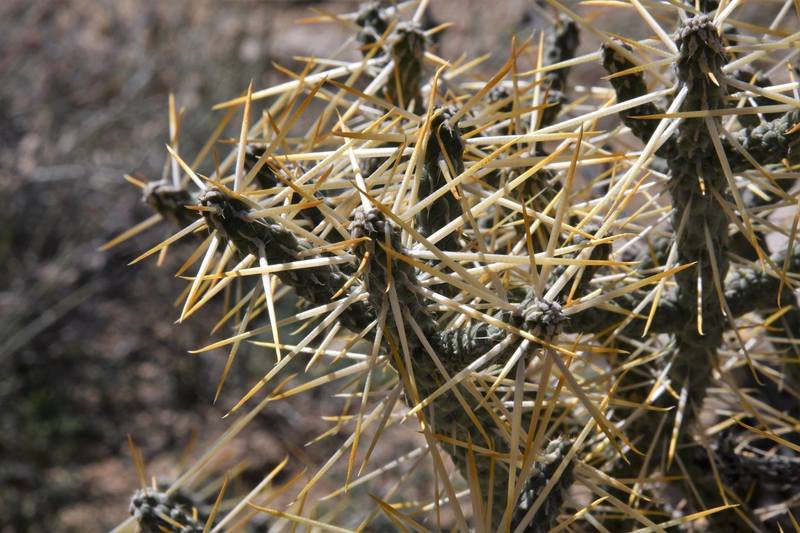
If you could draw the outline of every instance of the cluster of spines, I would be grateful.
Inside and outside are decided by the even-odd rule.
[[[138,523],[141,530],[146,533],[161,533],[165,532],[184,533],[199,533],[203,531],[203,522],[198,519],[198,511],[191,499],[181,494],[169,494],[155,489],[145,488],[136,491],[130,502],[129,511]]]
[[[733,327],[735,318],[750,312],[774,308],[780,299],[792,307],[782,321],[791,339],[797,312],[795,298],[779,279],[762,271],[746,268],[736,268],[730,277],[728,251],[732,247],[729,229],[732,222],[720,203],[734,203],[724,164],[736,173],[751,168],[753,163],[742,154],[747,153],[760,164],[766,165],[795,159],[793,146],[797,143],[796,125],[800,117],[795,110],[779,116],[771,115],[768,122],[759,124],[757,120],[741,120],[745,128],[730,135],[745,150],[737,150],[723,133],[720,118],[710,113],[704,118],[685,118],[674,134],[663,143],[658,155],[665,158],[674,213],[672,218],[678,262],[696,265],[677,274],[677,288],[672,297],[664,300],[654,316],[653,330],[671,333],[676,341],[670,353],[674,356],[669,373],[673,386],[685,386],[692,404],[683,417],[683,441],[691,443],[692,422],[700,408],[719,365],[717,352],[723,342],[723,333]],[[723,68],[727,61],[717,28],[707,15],[687,19],[676,34],[676,75],[686,95],[680,111],[713,111],[727,107],[726,79]],[[647,94],[643,75],[635,71],[633,63],[618,54],[618,49],[631,50],[627,45],[616,43],[603,49],[603,64],[610,74],[632,70],[611,80],[620,102]],[[730,431],[720,449],[722,475],[729,477],[738,469],[747,471],[754,481],[769,481],[758,461],[737,456],[730,444]],[[622,115],[622,121],[646,144],[655,132],[655,120],[641,120],[662,115],[663,111],[653,104],[643,104]],[[707,505],[722,500],[707,469],[693,470],[691,461],[687,461],[689,472]],[[754,232],[749,239],[739,232],[734,234],[733,246],[749,258],[757,258],[754,247],[767,245],[764,236]],[[773,255],[770,262],[783,268],[787,259],[790,269],[796,268],[797,250]],[[629,429],[640,435],[653,427],[652,417],[644,416]],[[731,521],[717,523],[715,527],[747,527],[730,513],[724,516]],[[663,449],[656,447],[653,462],[658,464]],[[748,194],[748,207],[762,200]],[[666,251],[673,242],[664,241],[661,249]]]
[[[774,307],[776,296],[793,297],[776,277],[755,270],[737,269],[722,289],[732,316],[726,318],[714,278],[725,280],[728,267],[729,219],[715,204],[719,198],[731,202],[731,194],[705,119],[689,118],[663,144],[658,154],[666,159],[674,208],[673,228],[687,228],[677,236],[678,261],[683,264],[696,263],[699,267],[678,273],[678,289],[665,295],[651,317],[649,332],[672,334],[676,341],[673,386],[689,381],[694,402],[701,401],[710,380],[716,353],[731,319],[749,312]],[[401,308],[419,326],[451,375],[462,370],[473,359],[509,336],[507,332],[482,322],[441,332],[423,297],[415,269],[401,259],[405,254],[397,229],[379,209],[357,210],[351,230],[355,256],[367,266],[360,274],[369,299],[355,302],[341,313],[340,322],[353,331],[363,331],[375,320],[391,286],[396,286]],[[248,214],[253,205],[223,189],[210,186],[199,198],[207,225],[232,243],[242,254],[265,255],[270,264],[308,258],[312,245],[274,220],[261,217],[254,221]],[[726,60],[717,29],[707,16],[689,19],[676,35],[678,80],[688,93],[680,111],[713,111],[724,107],[728,93],[722,68]],[[425,36],[413,25],[398,24],[385,38],[394,21],[374,5],[361,11],[357,23],[364,28],[359,37],[366,51],[378,42],[385,47],[385,57],[396,62],[384,94],[390,103],[420,112],[423,104],[420,93]],[[747,128],[719,140],[733,172],[751,168],[751,163],[734,144],[739,145],[757,161],[765,165],[798,158],[797,110],[758,125],[752,120],[741,121]],[[541,299],[528,290],[515,300],[516,312],[497,312],[501,320],[549,340],[561,332],[600,333],[619,321],[619,314],[591,307],[565,321],[558,302]],[[433,112],[419,196],[438,190],[451,178],[463,172],[463,141],[457,124],[451,122],[447,110]],[[281,280],[311,304],[324,304],[349,284],[349,274],[332,265],[277,273]],[[430,416],[436,431],[450,432],[456,441],[479,441],[480,433],[450,392],[433,402]],[[402,336],[419,357],[417,402],[436,390],[443,382],[413,329],[390,331],[387,351],[397,350]],[[455,188],[417,215],[417,229],[426,237],[463,212]],[[152,187],[145,198],[161,215],[185,226],[190,197],[184,190]],[[547,38],[546,65],[572,58],[578,40],[575,23],[563,20]],[[625,111],[621,120],[646,144],[655,132],[655,121],[641,119],[663,113],[655,104],[647,103]],[[547,74],[548,106],[539,125],[553,124],[563,104],[566,68]],[[646,95],[648,89],[640,72],[611,78],[619,102]],[[624,52],[632,48],[617,41],[603,47],[603,65],[614,75],[634,67]],[[567,473],[541,512],[550,518],[533,522],[552,524],[572,478]],[[507,479],[489,463],[478,467],[482,477],[495,476],[495,493],[503,491]],[[267,164],[257,176],[262,188],[278,187],[279,181]],[[526,482],[532,492],[548,475],[550,463],[543,463]],[[633,310],[643,295],[633,291],[614,300],[622,309]],[[574,295],[586,294],[595,270],[587,267]],[[441,250],[454,251],[463,247],[453,233],[438,243]],[[314,206],[301,214],[316,226],[325,221],[325,215]],[[454,445],[452,456],[466,478],[467,462],[465,452]],[[620,332],[624,335],[641,335],[642,322],[634,319]],[[610,245],[593,246],[591,259],[607,258]],[[485,410],[477,411],[477,425],[497,423]],[[559,193],[557,187],[539,198],[542,209]],[[653,267],[664,263],[668,241],[651,262]],[[784,320],[790,330],[797,310],[793,308]],[[251,169],[261,154],[250,154],[246,164]],[[775,254],[770,260],[782,266],[786,255]],[[542,170],[546,191],[553,175]],[[558,267],[550,275],[558,278],[566,269]],[[797,263],[797,252],[788,257],[789,265]],[[712,116],[710,120],[720,130],[720,120]],[[489,100],[508,97],[495,92]],[[537,146],[535,155],[547,155]],[[483,443],[494,448],[495,440]],[[581,242],[576,233],[571,240]]]

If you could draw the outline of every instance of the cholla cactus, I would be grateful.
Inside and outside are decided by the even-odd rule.
[[[142,531],[155,533],[165,530],[173,530],[182,533],[197,533],[202,532],[202,522],[197,519],[197,510],[190,498],[180,495],[171,495],[152,489],[145,488],[136,491],[130,503],[130,512],[136,519]]]
[[[293,81],[220,104],[221,108],[243,107],[239,145],[208,178],[171,149],[173,185],[146,185],[145,198],[161,217],[184,227],[141,259],[194,232],[208,231],[179,319],[185,320],[234,283],[242,283],[244,296],[225,310],[234,335],[198,350],[231,349],[217,396],[242,340],[266,335],[277,360],[230,411],[248,411],[223,438],[230,439],[267,404],[345,377],[359,408],[336,423],[352,430],[341,449],[306,482],[287,511],[247,502],[282,521],[322,527],[303,504],[322,478],[345,464],[338,496],[402,465],[400,460],[361,474],[384,429],[406,421],[425,438],[413,456],[430,457],[434,481],[429,502],[388,502],[395,490],[345,515],[326,514],[338,527],[367,528],[380,512],[398,528],[441,528],[440,506],[448,505],[456,530],[542,532],[582,522],[606,529],[687,527],[730,532],[792,523],[800,461],[797,452],[800,322],[795,294],[800,256],[796,180],[800,147],[800,102],[791,68],[788,1],[769,27],[735,21],[738,3],[662,4],[628,4],[654,32],[655,39],[620,39],[554,0],[549,31],[514,47],[505,65],[485,82],[469,81],[478,63],[439,59],[419,25],[425,7],[368,5],[344,18],[358,25],[362,60],[305,73]],[[329,361],[332,367],[304,383],[282,382],[255,407],[253,399],[267,384],[278,384],[308,353],[307,372]],[[296,319],[276,315],[277,285],[291,289],[305,308]],[[296,345],[281,342],[281,326],[309,319],[315,324]],[[281,123],[250,122],[251,109],[266,100]],[[600,51],[578,56],[579,28],[590,28]],[[315,98],[326,104],[302,132],[294,130]],[[220,523],[241,521],[246,506],[238,505]],[[591,70],[598,60],[609,74],[610,87]],[[577,74],[591,85],[569,84]],[[526,56],[539,58],[522,69]]]

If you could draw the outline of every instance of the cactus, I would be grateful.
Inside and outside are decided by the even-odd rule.
[[[207,231],[207,248],[194,255],[196,267],[180,319],[186,319],[233,282],[252,289],[244,300],[227,303],[226,321],[233,317],[233,334],[198,351],[231,346],[226,373],[241,340],[264,335],[277,360],[230,411],[248,418],[273,401],[347,377],[347,390],[360,406],[337,423],[352,430],[341,449],[296,493],[300,503],[338,463],[345,472],[338,498],[375,477],[361,472],[374,448],[364,444],[405,419],[423,436],[417,453],[426,458],[434,481],[427,502],[391,502],[376,494],[375,507],[338,515],[322,502],[311,511],[295,504],[285,511],[257,505],[256,510],[299,525],[323,515],[335,526],[362,529],[382,521],[419,530],[443,527],[438,509],[447,504],[455,530],[535,532],[566,528],[577,521],[612,530],[682,526],[713,531],[789,527],[797,501],[786,491],[797,477],[797,401],[800,388],[800,316],[795,295],[800,258],[796,191],[800,115],[796,81],[776,89],[785,62],[775,22],[763,47],[746,34],[763,28],[734,23],[735,3],[663,4],[658,10],[632,2],[656,38],[637,41],[593,27],[599,51],[578,56],[579,29],[593,23],[555,1],[547,34],[515,48],[501,70],[477,84],[468,64],[439,61],[419,23],[424,12],[370,3],[343,18],[357,25],[362,61],[304,74],[304,79],[219,104],[244,110],[239,144],[208,180],[170,151],[197,191],[159,184],[145,188],[146,202],[180,230],[166,244],[193,232]],[[275,282],[299,297],[314,325],[295,346],[281,343],[279,325],[294,321],[277,314]],[[276,96],[270,116],[285,111],[273,138],[251,145],[249,110],[268,94]],[[290,110],[303,91],[308,102],[320,94],[328,106],[305,135],[284,136],[298,123]],[[283,383],[254,408],[254,397],[298,364],[308,352],[312,354],[301,377]],[[569,80],[598,59],[610,78],[579,86]],[[156,520],[141,510],[150,493],[137,493],[134,513],[144,529]],[[321,132],[335,106],[343,106],[336,124]],[[540,58],[522,70],[516,64],[526,57]],[[319,374],[297,384],[314,367]]]
[[[198,521],[196,508],[188,497],[179,494],[171,495],[152,489],[138,489],[132,498],[129,511],[135,518],[143,532],[154,533],[165,531],[173,531],[181,533],[198,533],[202,531],[202,521]]]

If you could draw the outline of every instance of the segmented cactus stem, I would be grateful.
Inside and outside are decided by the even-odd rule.
[[[182,533],[199,533],[203,531],[204,523],[195,517],[199,511],[190,498],[179,493],[170,495],[164,492],[153,489],[147,488],[136,491],[130,502],[129,511],[138,523],[140,530],[145,533],[161,533],[165,532]]]

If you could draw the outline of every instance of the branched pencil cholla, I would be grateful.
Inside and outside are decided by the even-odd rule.
[[[120,526],[152,531],[219,531],[239,528],[289,530],[299,525],[318,530],[435,530],[536,532],[570,530],[655,531],[675,526],[712,531],[795,529],[800,481],[800,340],[797,164],[800,160],[800,102],[796,77],[798,11],[792,0],[771,3],[753,18],[744,2],[586,2],[574,9],[553,0],[530,6],[548,29],[512,40],[509,57],[498,71],[481,75],[482,60],[440,58],[432,39],[448,25],[423,28],[426,1],[384,7],[367,3],[356,12],[310,19],[350,27],[360,60],[313,59],[292,79],[275,87],[257,88],[216,107],[227,112],[204,150],[191,159],[171,145],[163,181],[137,184],[157,214],[111,243],[115,244],[163,220],[176,232],[136,260],[164,253],[176,240],[202,236],[180,271],[194,269],[183,297],[180,321],[227,294],[223,320],[231,334],[199,350],[228,349],[218,397],[241,343],[256,341],[275,361],[230,410],[232,422],[219,441],[169,487],[140,488],[132,502],[133,517]],[[211,484],[204,501],[190,499],[206,482],[213,457],[260,412],[279,400],[338,381],[349,401],[334,425],[348,435],[328,462],[279,485],[273,481],[289,460],[242,494]],[[402,424],[423,436],[416,451],[375,466],[368,460],[388,428]],[[209,154],[229,120],[241,116],[240,133],[230,154],[215,165]],[[632,19],[651,35],[641,40],[613,34],[600,24],[607,13]],[[398,500],[402,485],[430,482],[428,501]],[[296,316],[278,316],[275,301],[295,295],[301,304]],[[320,479],[334,477],[341,488],[319,501]],[[286,326],[305,324],[299,342],[281,342]],[[370,484],[382,476],[394,476],[395,486]],[[144,484],[142,455],[131,445]]]

